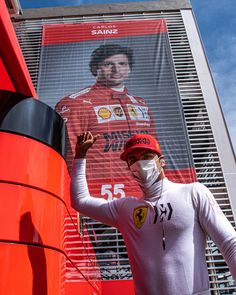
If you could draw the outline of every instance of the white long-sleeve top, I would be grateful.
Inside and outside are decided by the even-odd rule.
[[[236,232],[222,212],[211,193],[205,186],[199,183],[185,184],[172,183],[167,178],[158,182],[158,186],[154,196],[141,198],[129,197],[108,201],[102,198],[91,197],[89,193],[86,178],[86,159],[76,159],[72,170],[71,191],[71,200],[73,208],[81,213],[108,225],[118,228],[123,236],[128,253],[135,286],[135,294],[140,295],[190,295],[194,294],[203,295],[210,294],[207,268],[205,254],[206,236],[209,235],[219,248],[224,257],[234,279],[236,281]]]

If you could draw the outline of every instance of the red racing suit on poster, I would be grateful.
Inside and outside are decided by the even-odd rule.
[[[63,98],[56,106],[56,110],[64,119],[66,123],[69,137],[67,148],[67,163],[70,171],[74,155],[77,137],[81,132],[89,131],[94,135],[99,134],[100,136],[88,154],[87,161],[87,178],[91,195],[108,199],[130,196],[141,196],[142,194],[130,173],[125,162],[120,160],[120,155],[127,140],[136,133],[147,133],[156,137],[156,130],[152,116],[148,107],[143,99],[129,94],[128,89],[125,87],[123,92],[119,92],[98,83],[84,89],[76,93]]]

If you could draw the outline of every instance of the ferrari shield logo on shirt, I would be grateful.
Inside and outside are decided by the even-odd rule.
[[[121,105],[117,104],[118,105],[111,105],[95,106],[94,109],[95,112],[97,117],[98,123],[105,123],[110,121],[119,120],[126,120],[126,117],[123,109]]]
[[[129,115],[131,120],[144,121],[150,121],[150,117],[148,113],[148,107],[144,106],[137,105],[127,104],[127,107]]]
[[[147,207],[137,207],[139,208],[135,208],[133,214],[133,218],[135,226],[140,229],[143,225],[146,219],[147,213]]]

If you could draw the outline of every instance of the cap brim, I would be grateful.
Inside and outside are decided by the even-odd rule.
[[[156,154],[160,154],[159,152],[152,148],[148,147],[146,146],[148,145],[138,145],[140,146],[135,146],[131,147],[125,151],[120,155],[120,159],[124,161],[127,161],[127,157],[130,152],[134,150],[143,149],[151,150],[152,151],[156,153]]]

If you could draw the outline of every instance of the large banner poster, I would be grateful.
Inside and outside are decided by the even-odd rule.
[[[172,59],[165,20],[132,20],[70,24],[45,25],[43,29],[42,49],[38,88],[38,94],[40,99],[56,109],[66,122],[68,131],[67,157],[68,169],[71,170],[77,136],[84,131],[90,131],[94,134],[100,135],[93,148],[89,151],[87,161],[87,177],[91,195],[108,199],[132,196],[141,196],[141,191],[132,177],[125,162],[120,160],[120,155],[127,140],[135,133],[146,133],[154,135],[158,139],[167,164],[166,174],[170,180],[181,182],[193,182],[196,177],[187,135]]]

